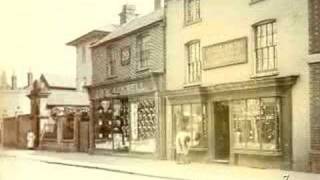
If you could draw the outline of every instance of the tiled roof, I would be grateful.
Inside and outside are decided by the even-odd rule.
[[[106,42],[125,35],[130,33],[134,31],[149,25],[154,23],[163,19],[164,13],[163,9],[159,9],[159,10],[153,12],[147,15],[140,17],[134,19],[125,24],[122,25],[118,28],[97,42],[98,43],[93,44],[93,47]]]
[[[52,90],[51,92],[50,90],[50,94],[48,97],[47,105],[56,106],[60,105],[63,106],[63,105],[68,106],[66,105],[75,106],[88,106],[89,104],[89,98],[87,93],[85,92],[78,91],[72,90]]]
[[[49,88],[55,87],[62,88],[70,88],[75,89],[76,87],[76,82],[74,78],[59,75],[51,74],[42,74],[40,78],[46,82]]]

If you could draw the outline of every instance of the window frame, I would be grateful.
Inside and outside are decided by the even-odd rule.
[[[184,0],[184,19],[185,25],[190,25],[201,21],[201,0]],[[194,3],[194,5],[192,8],[192,4]]]
[[[201,44],[199,39],[197,39],[195,40],[189,41],[189,42],[185,44],[186,54],[186,65],[185,72],[186,70],[185,80],[185,84],[189,84],[200,83],[202,79],[202,62],[201,53],[202,49],[201,48]],[[199,53],[194,55],[194,59],[192,59],[191,49],[192,49],[195,48],[193,52],[197,53]],[[198,49],[198,51],[195,50]],[[194,64],[192,63],[195,63],[195,66]],[[190,67],[192,66],[193,68]]]
[[[121,48],[121,64],[122,66],[129,65],[131,60],[131,48],[130,46],[126,46],[126,47]],[[124,55],[122,54],[126,51],[128,51],[128,58],[126,59],[124,59]]]
[[[269,152],[273,153],[282,152],[282,146],[281,144],[283,140],[282,137],[282,124],[282,108],[281,103],[282,105],[282,100],[280,96],[270,96],[266,97],[249,98],[245,99],[239,99],[231,101],[230,117],[231,123],[230,134],[233,138],[231,145],[233,151],[238,152],[244,152],[248,151],[253,152]],[[259,147],[257,148],[248,147],[248,141],[244,141],[244,147],[236,147],[235,144],[235,135],[236,133],[234,129],[236,125],[235,126],[235,121],[248,121],[252,123],[250,119],[249,117],[248,119],[248,101],[251,100],[258,100],[259,104],[259,120],[260,122],[263,118],[262,109],[262,103],[264,99],[271,99],[271,98],[275,100],[275,104],[273,104],[279,108],[277,113],[278,113],[277,119],[275,119],[276,123],[275,127],[277,128],[274,131],[276,135],[275,140],[275,148],[273,149],[268,149],[264,148],[264,143],[262,137],[263,131],[262,133],[262,128],[263,128],[260,123],[260,125],[256,125],[257,136],[258,138],[256,143],[258,143]],[[245,119],[243,120],[234,120],[232,116],[233,113],[232,110],[233,103],[237,101],[243,101],[245,102],[245,106],[246,112],[244,113]]]
[[[255,74],[271,73],[276,72],[277,72],[278,62],[278,53],[277,49],[278,45],[278,41],[277,36],[278,36],[277,23],[276,19],[266,19],[268,20],[263,20],[256,23],[252,25],[254,37],[254,44],[255,70]],[[271,51],[269,50],[273,48],[273,56],[272,60],[273,66],[274,67],[270,68],[270,60],[271,60],[269,56]],[[269,34],[268,28],[271,24],[272,31]],[[267,56],[266,58],[263,51],[267,50]],[[270,45],[268,39],[270,38],[272,39],[272,43]],[[267,67],[263,67],[266,65],[267,63]]]
[[[191,126],[194,122],[194,118],[192,117],[193,113],[193,106],[196,105],[200,105],[201,109],[201,120],[202,126],[201,139],[204,144],[201,144],[201,142],[199,139],[199,145],[195,146],[191,146],[190,149],[205,149],[209,148],[208,137],[209,137],[208,130],[209,130],[208,125],[208,114],[207,116],[208,111],[208,107],[206,103],[196,102],[189,102],[191,103],[186,103],[172,104],[171,107],[171,116],[172,120],[173,136],[172,135],[173,141],[173,145],[175,148],[175,139],[178,132],[177,119],[173,116],[175,116],[175,108],[179,108],[180,110],[179,114],[181,117],[179,118],[183,118],[184,110],[184,106],[190,106],[190,119],[189,124],[191,124]],[[187,131],[192,134],[193,134],[194,130],[195,131],[192,127],[191,131]],[[191,140],[190,144],[192,144],[193,138],[193,137],[191,134]]]
[[[149,33],[145,33],[138,36],[137,37],[137,47],[138,51],[137,52],[139,58],[138,65],[138,70],[145,69],[149,68],[149,65],[151,57],[151,47],[150,49],[151,35],[150,37]],[[144,47],[144,42],[142,41],[146,38],[149,38],[145,45],[147,47]],[[146,56],[145,58],[145,54],[146,52]]]
[[[106,53],[107,57],[106,64],[107,68],[106,66],[106,74],[107,78],[111,78],[115,76],[116,59],[115,55],[116,57],[116,49],[114,47],[110,46],[106,48]]]

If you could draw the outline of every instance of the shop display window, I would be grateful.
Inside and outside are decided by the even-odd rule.
[[[128,119],[129,115],[128,102],[126,99],[121,100],[117,99],[111,100],[104,100],[99,103],[96,110],[95,117],[95,137],[96,147],[100,149],[126,150],[128,150],[129,144],[129,126]]]
[[[233,148],[238,149],[266,150],[279,150],[280,139],[279,134],[280,108],[280,99],[272,97],[270,98],[266,98],[252,99],[232,101],[231,106],[231,117],[233,125]]]
[[[173,113],[172,111],[173,118],[173,122],[175,122],[175,133],[179,132],[180,131],[185,128],[190,133],[191,143],[191,147],[195,148],[200,147],[207,147],[207,125],[206,110],[206,106],[199,103],[198,104],[194,103],[196,104],[189,104],[177,105],[173,106]]]
[[[155,104],[154,100],[149,100],[145,99],[147,100],[143,100],[138,103],[138,139],[141,140],[150,139],[155,138],[156,126]]]

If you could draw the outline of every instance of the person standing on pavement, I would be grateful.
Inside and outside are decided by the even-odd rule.
[[[34,148],[35,136],[35,135],[30,129],[27,134],[27,148],[29,149],[33,149]]]

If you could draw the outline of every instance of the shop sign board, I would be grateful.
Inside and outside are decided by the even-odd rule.
[[[245,37],[241,38],[235,39],[204,47],[203,49],[204,69],[209,69],[221,67],[231,65],[243,63],[247,63],[247,37]]]

